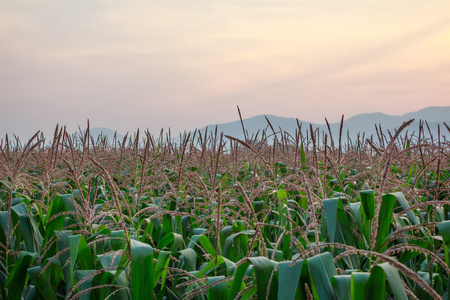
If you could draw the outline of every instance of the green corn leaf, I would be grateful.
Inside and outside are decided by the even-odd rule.
[[[51,201],[45,221],[46,223],[46,228],[44,238],[44,246],[48,242],[51,237],[55,235],[57,231],[63,228],[64,224],[65,215],[61,215],[57,217],[53,218],[52,217],[58,214],[63,212],[68,211],[68,209],[65,203],[61,197],[57,196]],[[48,221],[51,217],[53,220]]]
[[[335,235],[337,226],[337,212],[338,208],[339,198],[335,198],[331,199],[325,199],[323,200],[323,204],[325,215],[328,234],[329,241],[333,243],[335,240]]]
[[[99,260],[103,268],[116,267],[118,267],[120,264],[122,259],[122,255],[121,254],[109,253],[110,254],[101,255],[99,256]]]
[[[79,265],[79,269],[83,270],[87,270],[94,269],[94,262],[92,256],[83,235],[73,235],[68,237],[69,241],[70,253],[70,257],[71,271],[73,271],[73,265],[76,261]]]
[[[267,290],[269,286],[269,280],[271,276],[273,270],[277,263],[264,257],[252,257],[248,258],[251,262],[253,264],[256,276],[257,294],[258,300],[267,299],[266,296]],[[278,281],[274,275],[270,284],[268,299],[277,299]]]
[[[84,279],[95,271],[93,270],[79,270],[75,272],[75,277],[77,281],[80,281]],[[91,276],[81,284],[79,288],[79,292],[81,292],[85,290],[89,290],[92,286],[93,280],[95,276]],[[82,300],[89,300],[90,298],[90,291],[81,295],[79,299]]]
[[[298,287],[303,264],[303,260],[299,260],[292,266],[290,266],[292,261],[279,262],[278,267],[278,271],[279,275],[278,284],[278,299],[302,299],[303,294],[299,291]]]
[[[0,242],[4,245],[6,245],[6,236],[9,236],[6,232],[7,228],[8,212],[6,211],[0,211],[0,238]],[[15,241],[14,236],[12,233],[12,226],[11,221],[10,219],[9,226],[10,224],[8,232],[11,240],[9,242],[11,250],[15,251],[15,245],[14,247]]]
[[[153,299],[153,251],[152,247],[147,244],[134,240],[130,240],[131,256],[131,292],[133,300],[143,299]]]
[[[201,245],[206,252],[214,257],[216,256],[216,252],[214,247],[211,243],[207,236],[203,235],[201,236],[200,236],[199,240],[198,240]]]
[[[163,230],[165,234],[173,233],[173,223],[172,216],[168,214],[164,214],[166,215],[163,215]]]
[[[20,222],[20,231],[26,246],[26,250],[32,252],[39,252],[42,247],[43,238],[40,232],[34,216],[30,215],[27,205],[25,203],[21,203],[16,205],[11,208],[14,223]]]
[[[183,256],[184,268],[187,272],[194,271],[196,270],[197,257],[197,253],[194,250],[190,248],[186,248],[179,251],[179,253]]]
[[[73,232],[69,230],[58,231],[57,238],[59,251],[62,251],[69,248],[69,252],[67,251],[66,251],[59,256],[59,260],[60,260],[62,266],[64,266],[62,269],[64,277],[64,281],[66,286],[66,290],[70,290],[72,286],[73,278],[73,274],[70,270],[70,266],[66,263],[70,257],[70,246],[68,236]]]
[[[256,231],[252,230],[244,230],[231,235],[226,238],[225,240],[223,252],[223,256],[227,258],[230,258],[231,253],[232,249],[232,245],[236,243],[235,238],[240,237],[243,235],[254,235]],[[244,240],[240,239],[240,244],[242,248],[243,252],[246,252],[247,249],[246,244],[246,240]],[[246,255],[246,253],[241,253],[245,255]],[[235,249],[237,248],[236,245],[235,245]]]
[[[27,272],[38,293],[47,300],[55,300],[57,299],[54,289],[53,291],[53,286],[54,286],[51,282],[50,274],[52,270],[51,271],[52,265],[41,275],[42,268],[40,265],[35,267],[27,268]]]
[[[115,231],[112,231],[110,236],[111,236],[110,242],[111,244],[111,248],[116,251],[116,250],[120,250],[124,249],[125,243],[125,234],[123,230],[119,230]]]
[[[76,209],[75,206],[73,202],[74,195],[72,194],[61,194],[57,197],[60,197],[64,202],[69,211],[74,211],[75,213]]]
[[[440,223],[437,226],[439,230],[439,234],[442,236],[444,243],[448,246],[450,246],[450,221],[444,221]]]
[[[253,295],[257,292],[257,287],[251,287],[250,289],[245,292],[242,296],[240,300],[254,299]]]
[[[283,252],[279,250],[269,249],[267,249],[268,255],[268,257],[273,258],[275,261],[280,262],[283,260]],[[266,239],[265,239],[266,241],[268,240]],[[275,252],[275,256],[274,254]]]
[[[183,232],[183,227],[182,223],[181,216],[174,216],[175,220],[176,227],[177,231],[178,234],[182,236]]]
[[[102,288],[96,289],[92,291],[93,297],[91,295],[90,299],[94,298],[96,300],[106,299],[107,297],[111,295],[111,293],[115,291],[112,287],[108,286],[106,286],[114,283],[114,275],[110,272],[106,272],[102,274],[97,274],[93,279],[93,285],[99,287],[99,286],[103,286]],[[121,299],[127,299],[129,298],[125,297]],[[113,299],[115,300],[118,298],[114,297]]]
[[[170,260],[170,254],[172,253],[165,251],[160,251],[158,254],[158,258],[157,262],[155,266],[153,282],[153,287],[155,288],[159,280],[161,279],[161,291],[164,287],[165,283],[165,279],[167,275],[167,267],[169,266]]]
[[[287,234],[283,237],[282,253],[284,260],[287,260],[292,257],[293,247],[291,247],[291,236]]]
[[[376,245],[375,249],[382,254],[386,248],[387,250],[387,245],[382,246],[387,238],[389,236],[392,224],[392,218],[395,202],[396,204],[396,197],[391,194],[387,194],[382,196],[382,202],[380,210],[380,214],[378,222],[379,222],[378,226],[378,231],[376,239]]]
[[[393,293],[395,299],[404,300],[408,299],[406,292],[401,280],[398,270],[394,267],[387,263],[382,263],[372,268],[372,270],[377,267],[382,269],[384,271],[385,275]]]
[[[410,206],[408,202],[404,196],[402,192],[396,192],[388,194],[394,196],[398,202],[402,207],[405,210],[409,208],[410,208]],[[417,217],[412,210],[411,210],[406,213],[410,219],[414,226],[415,225],[419,225],[420,223],[419,219]]]
[[[330,199],[324,199],[323,202],[324,210],[325,214],[326,228],[328,232],[328,237],[331,242],[335,242],[351,246],[355,246],[355,241],[352,230],[352,227],[347,214],[344,209],[341,198],[332,198]],[[353,269],[359,267],[359,260],[358,256],[354,255],[350,255],[343,258],[343,259],[349,267]],[[338,250],[339,254],[343,250]]]
[[[325,199],[323,202],[327,226],[327,230],[329,230],[329,234],[330,242],[335,242],[342,243],[347,245],[354,246],[355,242],[352,231],[350,222],[345,212],[342,202],[341,198],[334,198],[330,199]]]
[[[216,281],[221,280],[225,278],[225,276],[217,276],[213,277],[208,277],[208,283],[209,287],[208,292],[209,299],[227,300],[229,295],[229,291],[228,286],[226,281],[223,281],[218,284],[215,284]]]
[[[374,266],[371,270],[370,276],[366,283],[364,287],[364,296],[363,294],[364,299],[377,300],[382,300],[386,299],[386,276],[383,268],[378,266]],[[358,298],[353,298],[356,299]]]
[[[357,203],[349,203],[348,207],[349,205],[350,212],[356,221],[357,225],[360,230],[360,232],[364,232],[363,228],[362,227],[363,221],[361,215],[361,203],[359,202],[355,202]]]
[[[116,284],[122,287],[127,288],[115,292],[118,299],[126,299],[131,298],[130,291],[127,289],[130,287],[129,276],[129,268],[125,268],[129,262],[128,256],[114,253],[110,253],[105,255],[100,255],[99,260],[103,268],[117,267],[117,271],[108,271],[112,276],[111,282]],[[107,296],[110,292],[110,288],[102,288],[99,292],[95,292],[96,295],[101,294]],[[97,275],[94,279],[94,286],[100,285],[102,280],[107,280],[101,277],[97,278]],[[97,299],[104,299],[103,296],[98,296]]]
[[[432,273],[419,271],[417,273],[427,284],[431,285],[430,275],[432,276],[433,282],[433,288],[439,293],[440,290],[441,294],[443,293],[442,281],[445,280],[445,277],[441,278],[443,277],[438,273]],[[417,295],[419,299],[432,299],[432,296],[427,293],[423,288],[419,287],[418,286],[418,290],[416,294]]]
[[[286,204],[287,202],[287,194],[285,189],[280,189],[277,191],[277,195],[279,203],[281,203]]]
[[[250,261],[246,261],[237,267],[234,274],[230,292],[229,295],[228,300],[233,300],[241,289],[245,288],[245,284],[242,281],[250,265]]]
[[[212,259],[204,266],[197,272],[195,273],[195,277],[199,278],[205,274],[209,271],[215,268],[221,264],[225,262],[223,258],[221,256],[217,256],[217,259],[215,258]]]
[[[364,299],[365,286],[371,275],[370,273],[364,272],[352,272],[351,277],[351,282],[350,286],[351,294],[351,299],[353,300]],[[382,284],[385,284],[384,280]]]
[[[367,219],[367,220],[371,220],[374,218],[375,214],[375,202],[374,191],[372,190],[364,190],[366,191],[361,191],[359,192],[361,203],[362,203],[363,211]]]
[[[233,231],[232,226],[226,226],[222,228],[221,227],[220,234],[220,242],[222,253],[222,255],[224,251],[224,247],[226,239],[233,234]]]
[[[331,282],[331,278],[337,274],[336,268],[333,259],[332,255],[328,252],[326,252],[315,256],[307,260],[309,270],[311,278],[313,296],[321,300],[324,299],[336,299],[333,288]]]
[[[19,256],[14,266],[8,276],[5,285],[8,290],[6,300],[18,300],[22,299],[22,294],[28,282],[29,277],[27,271],[27,270],[35,260],[33,253],[26,252],[22,252]]]
[[[223,261],[224,259],[225,265],[227,276],[233,276],[234,273],[236,268],[236,264],[230,260],[222,256]]]
[[[76,263],[76,259],[78,252],[78,244],[80,237],[80,235],[75,235],[77,236],[70,236],[68,237],[69,245],[70,260],[69,273],[71,277],[71,281],[70,283],[71,285],[74,284],[73,277],[72,278],[74,271],[74,267]]]
[[[183,239],[181,235],[176,233],[171,232],[167,234],[159,241],[158,246],[157,248],[161,250],[162,250],[167,246],[172,243],[172,245],[170,249],[171,252],[176,252],[182,244],[183,243]]]
[[[338,300],[346,300],[351,299],[350,286],[351,288],[351,280],[352,276],[350,275],[336,275],[332,277],[331,282],[332,285],[335,293]]]
[[[395,193],[390,193],[390,195],[393,195],[404,210],[411,208],[403,193],[401,192],[393,192]],[[414,210],[411,210],[406,213],[413,225],[417,225],[421,224],[419,219],[415,214]],[[431,241],[431,240],[429,236],[423,227],[419,227],[419,229],[424,236],[429,240],[427,241]]]

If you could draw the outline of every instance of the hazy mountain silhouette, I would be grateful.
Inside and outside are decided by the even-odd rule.
[[[388,136],[387,129],[393,134],[397,128],[401,126],[403,122],[412,119],[416,119],[413,123],[405,129],[403,133],[417,134],[419,126],[419,120],[427,121],[432,135],[437,138],[438,125],[440,122],[441,135],[450,136],[450,134],[442,123],[443,122],[450,126],[450,106],[445,107],[428,107],[415,112],[411,112],[400,116],[393,116],[378,112],[374,113],[367,113],[359,114],[344,120],[343,129],[343,135],[346,139],[348,134],[351,139],[355,139],[358,133],[362,135],[364,133],[365,137],[376,136],[376,132],[375,125],[380,125],[384,133]],[[294,136],[295,130],[299,128],[296,118],[289,118],[270,115],[259,115],[247,119],[243,119],[244,126],[249,138],[257,134],[257,132],[266,129],[266,134],[271,134],[272,130],[267,122],[266,117],[270,122],[275,132],[280,132],[280,129]],[[219,133],[223,133],[240,139],[245,139],[240,120],[231,122],[220,124],[212,124],[199,129],[203,135],[208,128],[208,132],[214,132],[216,126]],[[304,134],[312,124],[313,129],[328,132],[326,124],[317,124],[298,120]],[[336,140],[339,133],[340,122],[329,124],[334,139]],[[427,135],[429,137],[428,130],[425,124]]]
[[[90,134],[96,142],[99,137],[106,137],[110,143],[114,140],[114,136],[116,136],[116,140],[122,142],[124,136],[118,133],[118,132],[108,128],[90,128]],[[74,133],[75,136],[79,136],[81,132],[76,132],[78,133]],[[84,129],[81,133],[84,135],[85,131]]]
[[[388,137],[388,131],[394,134],[395,130],[405,121],[415,118],[415,121],[403,131],[403,135],[407,131],[409,135],[418,133],[419,125],[419,120],[427,121],[431,133],[435,139],[438,134],[438,124],[440,124],[441,135],[448,137],[450,134],[443,124],[444,121],[450,127],[450,106],[444,107],[429,107],[413,112],[407,113],[401,116],[393,116],[378,112],[372,113],[364,113],[356,115],[344,120],[343,129],[343,139],[346,140],[348,135],[353,141],[358,135],[364,134],[367,138],[372,135],[376,138],[376,133],[375,126],[381,126],[384,134]],[[258,134],[260,138],[262,130],[266,130],[266,135],[272,134],[273,132],[269,125],[268,120],[277,134],[283,131],[293,136],[300,126],[304,135],[309,129],[311,124],[313,129],[328,133],[326,124],[311,123],[293,118],[282,117],[268,114],[251,117],[243,120],[245,129],[249,138]],[[223,133],[241,139],[245,139],[240,120],[221,124],[211,124],[197,130],[204,134],[207,129],[209,134],[214,132],[217,125],[218,134]],[[99,136],[106,136],[111,144],[116,134],[116,140],[122,142],[124,136],[109,128],[91,128],[90,132],[96,142]],[[336,142],[339,134],[340,122],[329,124],[334,139]],[[430,137],[428,129],[424,124],[426,137]],[[175,143],[179,143],[179,137],[174,138]],[[80,132],[74,134],[79,136]]]

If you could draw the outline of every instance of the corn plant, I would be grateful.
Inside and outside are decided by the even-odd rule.
[[[88,130],[74,137],[58,126],[50,143],[39,132],[25,144],[5,138],[0,142],[0,299],[299,299],[447,299],[450,280],[449,256],[450,230],[449,190],[450,186],[449,144],[443,135],[436,140],[423,129],[422,122],[418,134],[403,133],[411,122],[404,122],[395,133],[385,132],[378,125],[377,136],[344,141],[341,133],[335,140],[331,133],[299,127],[294,136],[268,125],[267,129],[241,140],[221,134],[217,130],[180,135],[176,143],[169,133],[154,136],[147,132],[110,141],[101,136],[95,140]]]

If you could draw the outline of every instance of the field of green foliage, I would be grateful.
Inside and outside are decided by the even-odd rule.
[[[88,129],[84,135],[69,136],[64,128],[57,128],[51,141],[37,133],[27,144],[5,138],[0,145],[0,299],[353,299],[447,299],[450,287],[450,198],[450,145],[444,134],[432,137],[422,125],[419,132],[409,133],[406,121],[397,132],[385,132],[378,126],[378,136],[351,141],[309,128],[298,131],[294,136],[268,129],[255,136],[240,140],[214,132],[185,134],[176,144],[166,133],[156,137],[138,132],[119,141],[90,137]],[[444,122],[443,129],[450,131]]]

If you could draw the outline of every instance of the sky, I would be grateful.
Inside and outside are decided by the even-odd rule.
[[[399,115],[429,106],[450,106],[450,0],[388,0],[258,0],[196,1],[176,0],[155,1],[79,0],[50,1],[34,0],[1,0],[0,8],[0,139],[7,134],[27,138],[40,129],[50,138],[57,123],[75,132],[80,125],[84,129],[89,118],[91,127],[107,127],[122,133],[148,129],[155,134],[163,128],[177,132],[238,120],[237,105],[245,118],[263,114],[272,114],[322,124],[325,117],[331,122],[338,122],[342,114],[347,118],[359,113],[376,112]]]

